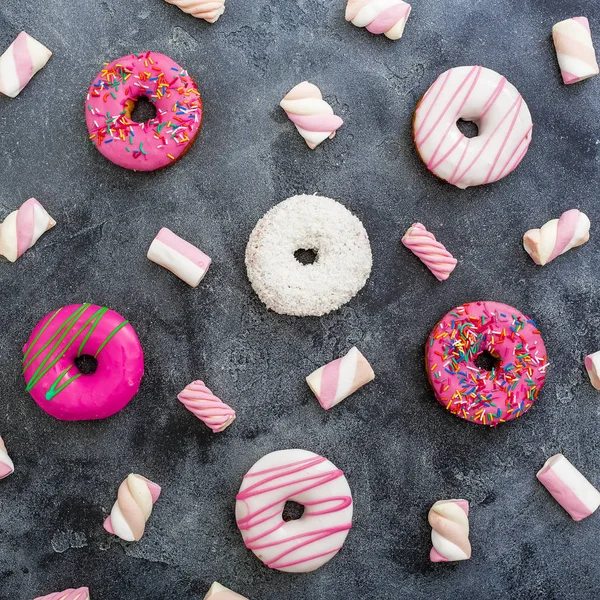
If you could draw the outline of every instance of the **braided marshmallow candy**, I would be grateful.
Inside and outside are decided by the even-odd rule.
[[[68,589],[61,592],[55,592],[45,596],[36,598],[35,600],[90,600],[89,588],[85,587],[74,589]]]
[[[306,142],[310,149],[314,149],[326,139],[335,137],[335,132],[343,125],[343,120],[334,114],[331,106],[323,100],[321,92],[317,86],[308,82],[304,81],[293,88],[283,99],[280,104]]]
[[[402,243],[418,257],[434,275],[439,281],[443,281],[447,279],[457,265],[457,260],[446,250],[445,246],[436,240],[435,236],[431,233],[420,223],[414,223],[407,231],[402,239]]]
[[[411,12],[411,5],[401,0],[349,0],[346,8],[345,19],[358,27],[365,27],[370,32],[374,34],[383,34],[391,40],[397,40],[401,38],[403,34],[406,22]]]
[[[50,50],[25,32],[21,32],[0,58],[0,92],[5,95],[14,98],[22,91],[36,73],[44,67],[52,55]]]
[[[197,380],[188,385],[178,396],[178,398],[188,410],[201,420],[215,433],[221,432],[231,424],[236,417],[235,411],[216,396],[211,391],[202,381]]]
[[[467,500],[442,500],[435,503],[429,511],[428,520],[432,528],[431,536],[433,547],[430,553],[430,561],[435,562],[444,562],[466,560],[471,557],[471,548],[469,540],[469,524],[468,520],[469,504]]]
[[[581,245],[589,240],[590,220],[585,214],[576,209],[564,212],[559,219],[554,219],[548,222],[539,229],[531,229],[524,234],[523,241],[524,248],[536,264],[543,266],[558,256],[573,248]]]
[[[6,447],[1,436],[0,439],[0,480],[8,476],[14,472],[14,466],[13,462],[8,455]]]
[[[598,351],[585,357],[585,366],[589,376],[591,384],[595,389],[600,390],[600,351]]]
[[[117,536],[126,541],[139,541],[144,534],[145,524],[152,511],[152,506],[156,503],[161,491],[160,486],[139,475],[130,474],[119,487],[117,500],[113,506],[111,513],[104,522],[104,527],[106,531]]]
[[[198,18],[203,19],[209,23],[215,23],[224,12],[225,8],[225,0],[166,0],[167,2],[176,6],[186,13]]]
[[[374,371],[367,360],[356,347],[352,347],[346,355],[321,367],[306,377],[306,381],[312,391],[323,408],[328,410],[374,379]]]
[[[572,84],[592,77],[600,73],[591,36],[591,32],[588,19],[584,17],[574,17],[555,24],[552,29],[553,39],[564,84]]]
[[[248,600],[247,598],[242,596],[223,586],[217,582],[214,582],[208,592],[204,598],[204,600]]]
[[[166,228],[162,228],[153,241],[147,253],[147,258],[170,271],[189,285],[194,288],[198,286],[204,277],[211,263],[211,259],[199,249]]]
[[[37,242],[41,235],[55,226],[56,222],[36,199],[30,198],[16,211],[11,212],[0,225],[0,253],[11,262],[15,262],[20,257]]]

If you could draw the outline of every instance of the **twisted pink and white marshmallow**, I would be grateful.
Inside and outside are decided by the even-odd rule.
[[[14,262],[37,242],[41,235],[56,225],[56,221],[52,219],[40,203],[35,198],[30,198],[16,211],[10,213],[0,225],[0,254],[7,258],[10,262]]]
[[[315,371],[306,377],[306,381],[312,391],[323,408],[327,410],[334,406],[374,379],[375,373],[367,360],[356,347],[352,347],[346,355],[329,363]]]
[[[553,39],[564,84],[572,84],[589,78],[600,73],[591,36],[591,32],[588,19],[584,17],[574,17],[555,24],[552,29]]]
[[[225,8],[225,0],[165,0],[169,3],[178,7],[184,12],[193,16],[204,20],[210,23],[215,23],[224,12]]]
[[[317,86],[308,82],[304,81],[293,88],[283,99],[280,104],[306,142],[310,149],[314,149],[325,140],[333,138],[336,131],[343,125],[343,120],[334,114],[331,106],[323,100],[321,92]]]
[[[45,596],[36,598],[35,600],[90,600],[89,588],[85,587],[74,589],[68,589],[61,592],[55,592]]]
[[[25,32],[21,32],[0,58],[0,93],[13,98],[18,95],[40,69],[44,67],[52,55],[51,51]]]
[[[402,37],[406,23],[411,11],[411,5],[401,0],[348,0],[345,16],[346,21],[351,21],[356,27],[365,27],[370,32],[374,34],[383,34],[391,40],[397,40]]]
[[[2,438],[0,436],[0,480],[8,476],[14,472],[14,465],[7,452],[7,450]]]
[[[223,586],[217,582],[214,582],[208,592],[204,598],[204,600],[248,600],[247,598],[242,596]]]
[[[585,214],[576,209],[564,212],[559,219],[554,219],[548,222],[539,229],[531,229],[524,234],[523,241],[524,248],[537,265],[544,265],[571,249],[581,245],[589,240],[590,220]]]
[[[594,353],[586,356],[584,361],[586,369],[592,385],[595,389],[600,390],[600,350]]]
[[[414,223],[407,231],[402,239],[402,243],[418,257],[434,275],[439,281],[443,281],[447,279],[457,265],[457,260],[446,250],[445,246],[436,240],[435,236],[431,233],[420,223]]]
[[[211,391],[202,381],[196,380],[190,384],[178,395],[178,399],[183,403],[185,407],[201,420],[215,433],[221,432],[231,424],[236,417],[235,411],[216,396]]]
[[[126,541],[139,541],[144,534],[145,524],[152,511],[152,506],[156,503],[161,491],[161,487],[140,475],[130,474],[119,487],[117,500],[113,506],[110,516],[104,521],[104,529]]]
[[[438,501],[433,505],[428,514],[428,520],[432,530],[431,536],[433,547],[430,552],[430,561],[435,562],[445,562],[465,560],[471,558],[471,546],[469,540],[469,523],[468,519],[469,507],[468,501],[454,499]]]

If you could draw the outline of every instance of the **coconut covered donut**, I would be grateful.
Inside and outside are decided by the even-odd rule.
[[[365,284],[371,272],[372,256],[368,235],[360,220],[340,203],[327,197],[300,195],[288,199],[275,206],[261,218],[250,235],[245,258],[248,276],[253,288],[263,303],[270,309],[278,313],[296,316],[321,316],[339,308],[353,298]],[[297,257],[300,250],[311,251],[315,261],[304,265]]]

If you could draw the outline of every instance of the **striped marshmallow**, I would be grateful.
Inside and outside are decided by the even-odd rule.
[[[74,589],[68,589],[61,592],[57,592],[41,597],[36,598],[35,600],[90,600],[89,588],[85,587]]]
[[[126,541],[139,541],[144,534],[145,524],[152,511],[152,506],[156,503],[161,491],[160,486],[139,475],[130,474],[119,487],[117,500],[113,506],[111,513],[104,522],[104,527],[106,531],[117,536]]]
[[[36,199],[30,198],[16,211],[10,213],[0,225],[0,253],[11,262],[15,262],[20,257],[37,242],[41,235],[55,226],[56,222]]]
[[[199,249],[181,238],[166,228],[162,228],[151,244],[147,254],[148,259],[162,266],[173,273],[193,288],[198,286],[204,277],[211,263],[211,259]]]
[[[428,522],[432,528],[431,537],[433,547],[430,552],[430,561],[435,562],[445,562],[466,560],[471,558],[471,546],[469,540],[469,523],[468,519],[469,507],[468,500],[444,500],[435,502],[428,514]]]
[[[325,140],[333,138],[336,131],[343,125],[343,120],[334,114],[331,106],[323,100],[321,92],[317,86],[308,82],[304,81],[293,88],[283,99],[280,104],[306,142],[310,149],[314,149]]]
[[[407,231],[402,239],[402,243],[420,259],[439,281],[443,281],[447,279],[457,265],[457,260],[446,250],[445,246],[436,240],[435,236],[431,233],[420,223],[414,223]]]
[[[8,455],[6,447],[1,436],[0,438],[0,479],[3,479],[8,476],[14,472],[14,466],[13,462]]]
[[[600,351],[598,351],[585,357],[585,366],[592,385],[595,389],[600,390]]]
[[[555,24],[552,29],[553,39],[564,84],[572,84],[592,77],[600,73],[591,36],[591,32],[588,19],[584,17],[574,17]]]
[[[223,586],[217,582],[214,582],[208,592],[204,598],[204,600],[248,600],[247,598],[242,596]]]
[[[202,381],[197,380],[188,385],[178,396],[178,398],[188,410],[201,420],[215,433],[221,432],[231,424],[236,417],[235,411],[216,396],[211,391]]]
[[[411,5],[401,0],[348,0],[345,16],[346,21],[352,22],[356,27],[364,27],[370,32],[374,34],[383,34],[391,40],[397,40],[402,37],[406,23],[411,11]]]
[[[306,377],[306,381],[312,391],[323,408],[327,410],[336,405],[375,378],[374,372],[367,360],[356,347],[352,347],[346,355],[323,366]]]
[[[556,500],[569,514],[575,521],[579,521],[593,514],[600,505],[600,492],[561,454],[557,454],[547,460],[543,467],[537,474],[538,479]]]
[[[0,58],[0,92],[5,95],[14,98],[22,91],[36,73],[44,67],[52,55],[50,50],[25,32],[21,32]]]
[[[524,248],[536,264],[543,266],[562,254],[573,248],[581,245],[589,240],[590,220],[585,214],[576,209],[564,212],[559,219],[554,219],[548,222],[539,229],[531,229],[524,234],[523,241]]]
[[[216,22],[224,12],[225,8],[225,0],[165,0],[169,3],[179,7],[184,12],[193,16],[204,20],[211,24]]]

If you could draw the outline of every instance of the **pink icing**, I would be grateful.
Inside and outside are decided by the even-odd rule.
[[[411,6],[406,3],[400,3],[392,6],[380,14],[369,24],[365,27],[368,31],[374,34],[382,34],[393,28],[397,23],[403,19],[407,19],[411,10]]]
[[[86,120],[91,139],[104,156],[116,164],[129,169],[145,171],[152,171],[169,165],[182,156],[193,142],[200,129],[202,121],[202,102],[195,82],[180,66],[167,56],[151,52],[133,54],[118,59],[105,66],[89,88],[86,106]],[[141,95],[151,100],[157,111],[156,117],[144,123],[138,123],[131,120],[125,112],[128,102],[135,102]]]
[[[167,228],[162,228],[155,238],[168,246],[196,265],[205,270],[207,270],[211,263],[211,259],[198,248],[175,234]]]
[[[36,598],[35,600],[86,600],[89,596],[89,590],[86,586],[81,588],[73,589],[68,589],[61,592],[55,592],[45,596]]]
[[[45,412],[61,420],[82,420],[107,418],[124,408],[137,392],[144,370],[143,350],[132,326],[114,311],[91,304],[66,306],[48,315],[37,324],[24,348],[24,375],[28,390],[35,401]],[[75,359],[82,354],[97,356],[97,369],[93,374],[81,375],[74,363]]]
[[[149,491],[151,495],[153,506],[157,501],[161,492],[161,487],[157,484],[140,475],[137,476],[144,479],[147,484]],[[105,520],[103,524],[104,529],[111,534],[115,534],[112,524],[111,518],[110,514]]]
[[[13,49],[13,53],[16,69],[17,76],[19,81],[20,88],[23,89],[28,83],[30,81],[33,74],[33,65],[32,60],[27,43],[27,32],[21,32],[17,37],[14,43]]]

